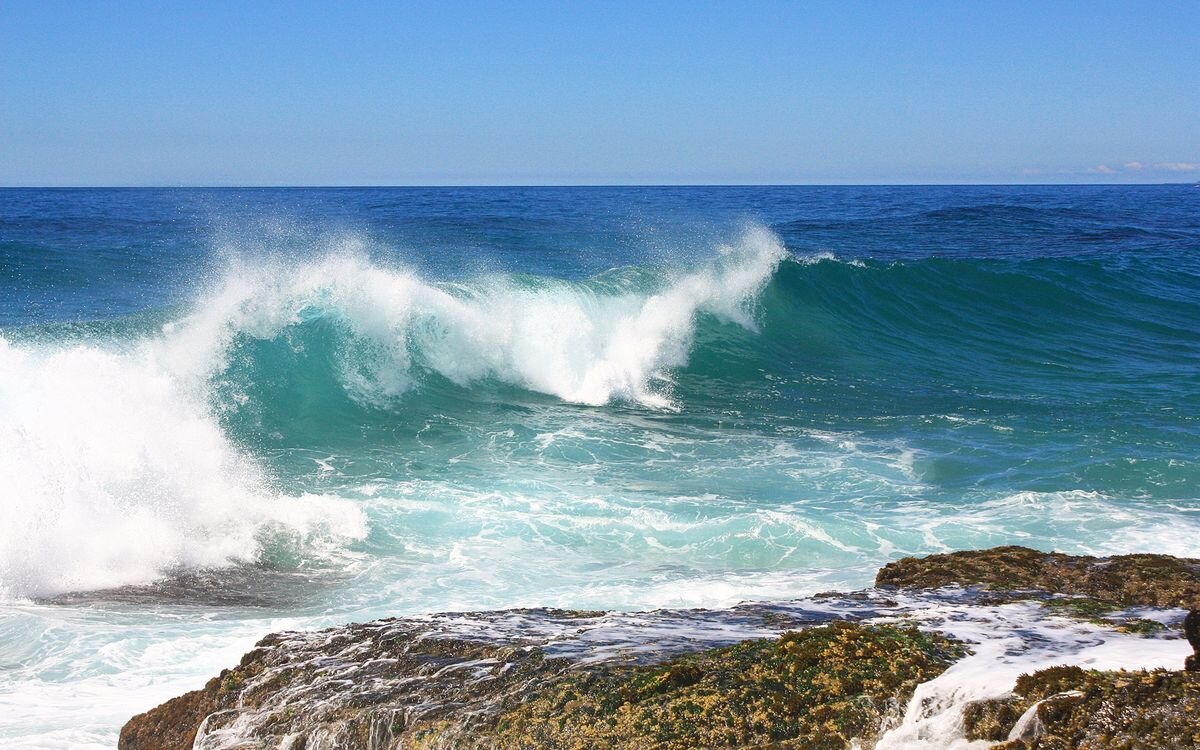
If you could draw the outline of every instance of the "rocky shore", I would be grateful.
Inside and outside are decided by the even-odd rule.
[[[545,610],[445,614],[386,620],[319,631],[274,633],[206,685],[132,718],[121,731],[120,750],[288,748],[292,750],[427,748],[670,750],[752,748],[796,749],[989,747],[1052,750],[1075,748],[1200,748],[1200,561],[1156,555],[1078,557],[1014,547],[897,560],[880,570],[873,590],[719,609],[616,613]]]

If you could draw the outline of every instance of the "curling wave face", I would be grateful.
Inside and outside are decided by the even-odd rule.
[[[463,388],[487,377],[574,403],[600,406],[618,399],[655,407],[670,406],[669,396],[662,389],[670,369],[687,363],[698,313],[706,313],[754,330],[753,305],[786,253],[778,238],[761,228],[748,231],[737,245],[721,245],[716,258],[703,268],[676,272],[670,269],[656,275],[615,273],[580,284],[545,278],[495,277],[471,283],[432,284],[407,271],[382,268],[355,254],[341,254],[295,268],[280,268],[271,263],[231,270],[224,285],[187,320],[167,327],[168,347],[217,352],[206,357],[224,356],[233,337],[274,340],[306,327],[331,326],[343,339],[338,374],[342,387],[365,402],[385,400],[409,391],[419,370],[434,373]]]

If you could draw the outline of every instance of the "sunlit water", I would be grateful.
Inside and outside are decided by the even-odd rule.
[[[110,747],[128,716],[202,683],[268,631],[408,613],[538,605],[615,609],[721,605],[869,585],[879,564],[903,555],[1013,543],[1074,552],[1154,551],[1196,556],[1200,510],[1200,191],[1189,186],[1036,188],[733,188],[157,191],[0,191],[0,744],[19,747]]]

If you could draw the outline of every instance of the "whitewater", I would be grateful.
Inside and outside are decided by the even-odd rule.
[[[1160,552],[1194,557],[1200,532],[1200,381],[1200,231],[1195,192],[1168,188],[956,188],[782,188],[436,191],[4,191],[0,205],[0,744],[16,747],[110,747],[127,717],[200,684],[268,632],[404,614],[525,606],[619,609],[714,606],[866,587],[880,564],[904,555],[1016,543],[1076,553]],[[1119,649],[1105,663],[1132,663]]]
[[[257,561],[277,538],[312,551],[366,536],[362,510],[341,499],[308,494],[286,497],[273,490],[263,471],[224,434],[214,411],[235,407],[249,396],[227,389],[211,404],[207,392],[229,368],[235,338],[275,341],[297,328],[331,322],[346,342],[331,365],[345,395],[368,406],[403,397],[413,385],[414,356],[428,370],[463,388],[486,377],[579,404],[603,405],[616,398],[659,409],[670,408],[667,368],[686,364],[695,316],[702,310],[753,329],[749,306],[785,253],[777,241],[759,229],[746,237],[741,251],[723,246],[714,267],[669,280],[661,291],[644,294],[550,283],[526,290],[505,279],[439,289],[406,272],[378,268],[354,254],[340,254],[286,271],[273,262],[235,268],[181,320],[163,324],[161,334],[108,347],[87,344],[15,346],[0,338],[0,381],[3,385],[2,473],[14,498],[4,506],[0,580],[9,596],[44,595],[150,582],[176,568],[205,568]]]

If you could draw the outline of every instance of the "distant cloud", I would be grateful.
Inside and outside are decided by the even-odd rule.
[[[1200,162],[1165,162],[1154,165],[1158,168],[1176,172],[1191,172],[1200,171]]]
[[[1065,176],[1101,175],[1103,176],[1128,175],[1132,176],[1136,173],[1145,173],[1152,176],[1154,172],[1196,173],[1200,171],[1200,162],[1160,162],[1150,163],[1134,160],[1122,162],[1119,166],[1115,167],[1105,164],[1099,164],[1088,168],[1072,169],[1063,168],[1052,171],[1036,168],[1027,168],[1021,169],[1021,174],[1027,176],[1046,175],[1055,174]]]

